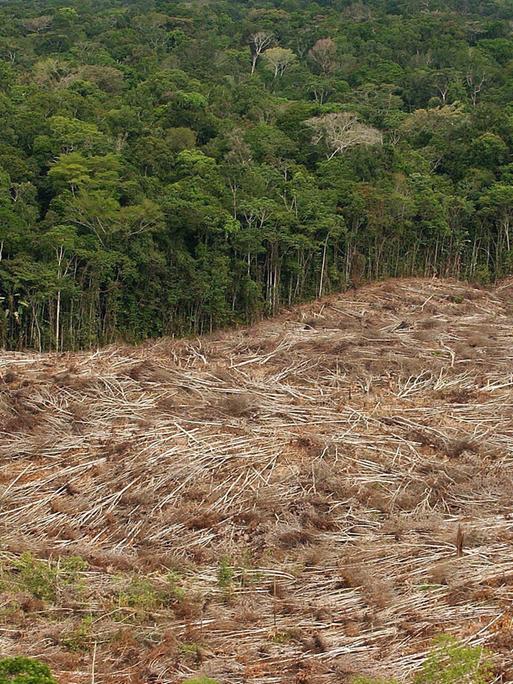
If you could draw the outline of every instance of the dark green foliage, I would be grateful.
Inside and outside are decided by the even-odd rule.
[[[0,684],[57,684],[51,673],[49,667],[35,660],[22,657],[13,657],[0,659]]]
[[[139,0],[120,4],[115,0],[72,1],[65,7],[28,0],[10,0],[0,6],[0,345],[12,348],[60,349],[86,347],[122,338],[133,341],[163,334],[190,334],[249,320],[289,304],[375,278],[416,274],[454,275],[488,282],[511,271],[513,264],[513,69],[512,8],[504,1],[415,0],[315,3],[303,0],[259,2]],[[341,142],[327,124],[342,120],[354,113],[352,133]]]

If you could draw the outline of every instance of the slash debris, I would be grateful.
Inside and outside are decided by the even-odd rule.
[[[178,683],[198,672],[231,684],[338,683],[356,674],[407,677],[418,668],[437,633],[447,632],[495,651],[499,681],[513,683],[513,514],[513,285],[506,281],[494,290],[438,280],[401,280],[375,285],[288,311],[272,321],[195,340],[164,339],[137,347],[113,347],[94,352],[46,355],[3,353],[0,358],[0,555],[1,652],[38,656],[50,663],[60,682],[100,684],[130,682]]]

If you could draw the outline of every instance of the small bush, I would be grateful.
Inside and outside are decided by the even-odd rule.
[[[57,571],[48,564],[35,558],[29,553],[25,553],[14,563],[14,569],[17,574],[17,581],[20,586],[32,594],[35,598],[51,602],[55,601],[57,589],[57,580],[58,576]]]
[[[180,654],[184,659],[190,663],[194,663],[198,666],[202,661],[202,656],[203,652],[202,648],[200,644],[195,642],[189,642],[180,644],[178,649]],[[196,680],[192,680],[193,682]]]
[[[69,556],[71,557],[61,559],[58,571],[58,578],[60,586],[68,588],[80,593],[86,589],[86,583],[83,574],[88,570],[89,566],[87,562],[80,556]]]
[[[14,657],[12,658],[4,658],[0,660],[0,684],[57,684],[56,680],[52,676],[49,667],[36,660],[29,659],[24,657]]]
[[[186,597],[186,592],[184,588],[180,586],[180,575],[173,571],[171,571],[167,574],[166,579],[167,585],[166,592],[168,595],[170,601],[184,601]]]
[[[93,643],[93,637],[92,630],[93,620],[92,616],[85,616],[73,630],[62,639],[62,644],[69,650],[75,652],[87,652],[91,647]]]
[[[435,642],[435,648],[413,680],[413,684],[490,684],[493,678],[493,671],[489,655],[482,647],[467,646],[458,642],[455,638],[447,635],[441,635]],[[385,679],[363,676],[359,676],[351,680],[351,684],[398,684],[396,680]]]
[[[463,645],[451,636],[443,635],[436,640],[436,648],[426,661],[414,680],[414,684],[459,684],[465,682],[465,684],[488,684],[492,677],[492,668],[489,656],[483,648]]]
[[[188,604],[186,592],[184,588],[180,586],[180,575],[171,571],[167,575],[152,578],[144,576],[119,577],[120,585],[117,594],[117,602],[120,608],[132,608],[141,616],[147,612],[170,607],[174,609]]]
[[[218,570],[218,583],[220,587],[224,589],[228,589],[231,585],[234,577],[234,571],[229,562],[228,558],[223,558],[220,562]]]
[[[149,579],[142,577],[134,577],[127,586],[123,590],[119,592],[118,599],[120,606],[144,610],[152,610],[162,606],[162,598],[154,585]]]

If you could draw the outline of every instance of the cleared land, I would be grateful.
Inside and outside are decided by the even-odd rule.
[[[137,348],[119,347],[92,353],[56,355],[4,354],[0,357],[1,499],[0,651],[4,654],[24,653],[46,659],[61,683],[177,683],[198,671],[226,683],[342,683],[355,673],[394,674],[405,679],[419,665],[434,636],[445,630],[473,643],[486,643],[497,655],[497,672],[504,682],[513,682],[513,287],[508,282],[491,291],[445,281],[407,280],[379,284],[300,308],[247,329],[189,341],[164,340]]]

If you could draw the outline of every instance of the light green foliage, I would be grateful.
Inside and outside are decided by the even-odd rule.
[[[189,642],[180,644],[179,651],[182,657],[186,660],[191,663],[199,664],[202,659],[202,649],[200,644],[195,642]]]
[[[82,558],[77,556],[47,561],[39,559],[29,553],[25,553],[11,563],[3,566],[0,577],[2,585],[8,590],[26,592],[30,593],[34,598],[51,603],[57,603],[60,589],[65,589],[78,594],[86,587],[81,574],[87,569],[88,565]]]
[[[154,585],[149,579],[142,577],[135,577],[130,580],[129,584],[120,591],[118,597],[119,604],[122,606],[146,610],[150,610],[159,607],[162,603],[162,598]]]
[[[432,652],[426,660],[419,672],[413,677],[413,684],[490,684],[493,678],[493,670],[489,655],[482,647],[468,646],[459,642],[453,637],[446,635],[441,635],[436,641]],[[358,676],[352,680],[350,684],[398,684],[397,680]]]
[[[201,110],[205,108],[207,104],[207,100],[204,96],[199,93],[191,92],[186,92],[178,91],[175,96],[177,105],[183,109],[194,110]]]
[[[93,620],[92,616],[85,616],[74,629],[62,638],[62,644],[67,648],[72,651],[80,652],[89,650],[93,642],[93,637],[92,630]]]
[[[80,556],[70,556],[60,560],[59,566],[60,572],[66,576],[67,581],[73,582],[79,575],[87,570],[89,566],[87,562]]]
[[[59,589],[64,589],[78,597],[86,590],[87,584],[84,573],[86,572],[89,566],[87,562],[79,556],[71,556],[60,560],[57,567],[58,576],[57,580]]]
[[[221,588],[226,589],[230,588],[232,584],[234,576],[234,571],[230,564],[229,559],[224,558],[219,562],[218,573],[218,583]]]
[[[179,648],[180,652],[185,655],[197,655],[199,651],[200,648],[198,644],[194,643],[182,643]]]
[[[286,69],[298,59],[292,49],[277,47],[267,49],[263,54],[264,60],[269,69],[273,72],[275,78],[283,75]]]
[[[61,116],[55,116],[50,119],[49,123],[53,133],[60,146],[63,151],[70,151],[80,149],[93,149],[101,145],[105,140],[105,136],[102,135],[96,125],[78,120]]]
[[[184,588],[180,586],[180,577],[178,573],[171,571],[166,577],[167,586],[164,591],[169,595],[170,599],[174,599],[178,601],[183,601],[186,596],[186,592]]]
[[[435,650],[429,657],[419,673],[415,678],[414,684],[489,684],[492,679],[492,669],[489,657],[485,650],[481,647],[468,646],[460,643],[455,639],[447,635],[443,635],[437,639]]]
[[[6,658],[0,659],[0,684],[57,684],[51,673],[49,667],[35,660],[22,657],[15,657],[13,658]]]
[[[272,643],[277,644],[285,644],[291,641],[291,635],[284,631],[276,631],[271,635],[270,639]]]
[[[191,679],[184,680],[183,684],[220,684],[218,681],[208,677],[204,676],[198,676],[200,677],[195,677]]]
[[[56,567],[50,564],[35,558],[30,553],[25,553],[14,563],[15,577],[16,581],[21,588],[31,593],[35,598],[51,602],[55,601],[56,597],[58,577],[58,573]]]
[[[171,572],[162,578],[150,578],[142,576],[138,576],[121,580],[122,586],[119,590],[117,596],[117,601],[120,606],[129,608],[133,608],[139,611],[149,611],[166,607],[178,602],[185,600],[186,596],[185,590],[180,584],[180,578],[177,573]]]

